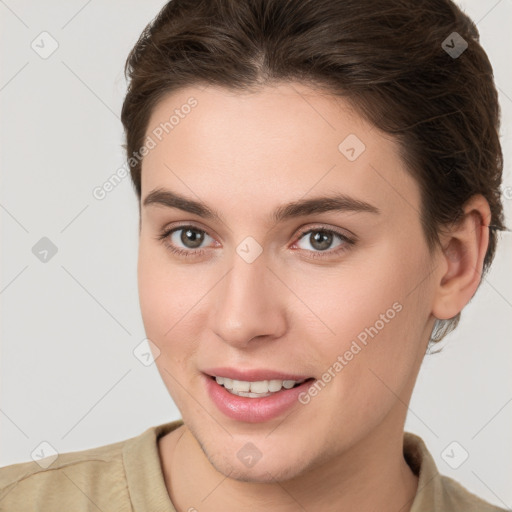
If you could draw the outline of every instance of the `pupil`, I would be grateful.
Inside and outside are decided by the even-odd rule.
[[[190,248],[195,248],[200,246],[204,238],[204,234],[197,231],[189,228],[190,229],[182,230],[181,240],[184,244],[186,246]]]
[[[318,231],[311,234],[312,243],[311,241],[312,246],[319,250],[323,250],[328,249],[332,242],[333,235],[324,231]]]

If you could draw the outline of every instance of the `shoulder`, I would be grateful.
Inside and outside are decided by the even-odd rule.
[[[489,503],[467,489],[457,481],[440,473],[432,456],[421,437],[409,432],[404,432],[404,440],[403,451],[405,459],[412,470],[418,477],[418,488],[410,512],[422,512],[426,510],[434,510],[456,512],[503,512],[507,509],[498,507]]]
[[[504,512],[506,509],[493,505],[468,490],[458,482],[451,478],[444,475],[439,475],[441,484],[442,494],[440,497],[440,501],[447,510],[470,512]]]
[[[0,510],[15,510],[19,512],[34,510],[43,503],[50,510],[56,511],[65,510],[83,510],[77,508],[77,503],[84,503],[84,507],[98,507],[104,510],[110,509],[112,503],[127,503],[127,508],[117,508],[117,510],[131,510],[128,495],[122,457],[123,448],[127,440],[84,450],[57,454],[34,461],[19,463],[0,468]]]

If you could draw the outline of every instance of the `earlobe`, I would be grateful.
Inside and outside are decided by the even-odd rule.
[[[439,265],[442,271],[437,284],[432,313],[437,319],[450,319],[457,315],[471,299],[480,284],[484,258],[486,253],[489,241],[489,226],[491,216],[489,206],[485,198],[478,194],[465,203],[463,219],[441,235],[441,248],[439,256],[443,265]]]

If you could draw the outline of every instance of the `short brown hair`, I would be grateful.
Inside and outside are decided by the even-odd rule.
[[[483,194],[491,209],[490,237],[482,272],[487,272],[495,253],[498,230],[505,230],[500,190],[503,160],[499,137],[500,111],[491,63],[479,43],[479,33],[474,23],[451,0],[220,0],[172,0],[166,4],[143,32],[128,56],[125,67],[128,89],[122,109],[122,121],[126,135],[126,148],[128,159],[143,146],[150,117],[156,105],[164,96],[186,86],[212,84],[242,91],[276,83],[298,81],[343,97],[366,119],[398,140],[404,161],[422,189],[421,219],[429,249],[439,243],[439,229],[460,219],[464,203],[474,194]],[[450,320],[437,322],[430,341],[438,341],[458,324],[460,313]],[[132,181],[140,202],[141,190],[141,160],[130,159]],[[468,47],[458,56],[446,50],[455,46],[455,41]]]

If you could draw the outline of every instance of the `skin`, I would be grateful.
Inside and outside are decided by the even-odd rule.
[[[180,411],[185,425],[159,439],[159,454],[169,495],[177,511],[257,511],[336,510],[409,511],[419,482],[402,456],[403,430],[408,406],[435,319],[451,318],[465,306],[478,287],[488,236],[489,207],[480,195],[466,203],[464,220],[441,236],[442,247],[430,252],[420,222],[420,189],[405,168],[394,141],[351,110],[347,102],[298,83],[264,87],[251,94],[214,87],[191,87],[169,94],[153,110],[147,134],[193,96],[199,104],[144,157],[142,168],[142,199],[159,186],[203,202],[222,215],[223,223],[157,204],[141,206],[138,281],[141,310],[147,336],[160,351],[155,363],[169,392]],[[199,376],[205,367],[267,368],[320,378],[363,330],[375,323],[396,302],[403,307],[306,406],[299,403],[278,418],[262,423],[238,422],[223,415],[210,400]],[[288,202],[338,192],[373,204],[381,212],[324,212],[273,223],[267,217],[277,207]],[[173,254],[157,236],[166,228],[191,225],[205,233],[202,255],[185,257]],[[336,236],[324,252],[305,230],[337,229],[358,239],[352,246]],[[337,148],[348,134],[356,134],[367,148],[355,161],[349,161]],[[236,247],[249,235],[263,247],[263,253],[250,265],[236,253]],[[245,467],[236,454],[248,441],[257,446],[263,456],[252,468]],[[183,244],[179,230],[166,241],[184,251],[193,251],[195,246]]]

